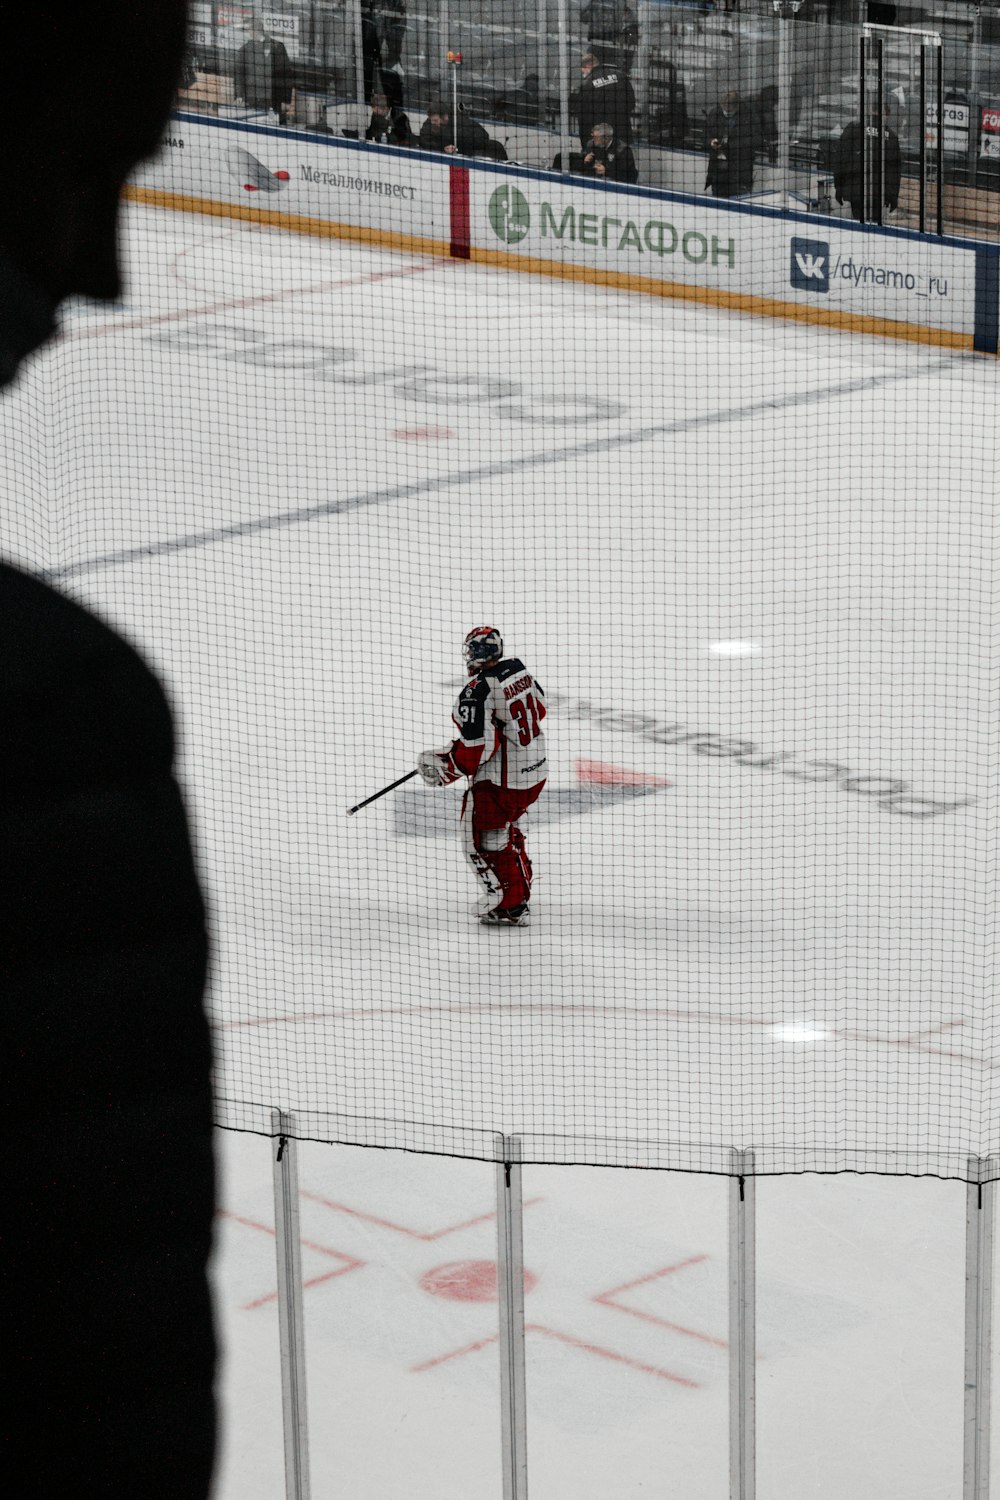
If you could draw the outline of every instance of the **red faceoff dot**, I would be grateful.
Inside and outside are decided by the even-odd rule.
[[[455,432],[445,427],[420,427],[414,428],[396,429],[391,436],[397,439],[409,441],[424,441],[445,440],[455,436]]]
[[[288,181],[290,176],[289,171],[282,169],[274,172],[273,175],[277,180]]]
[[[426,1272],[420,1279],[419,1285],[428,1294],[462,1302],[496,1302],[498,1295],[497,1267],[493,1261],[461,1261],[441,1265]],[[537,1283],[537,1277],[529,1271],[524,1271],[524,1293],[531,1291]]]
[[[257,185],[249,183],[244,183],[244,189],[249,192],[254,192],[258,191]]]

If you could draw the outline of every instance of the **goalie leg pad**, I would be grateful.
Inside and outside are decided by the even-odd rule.
[[[469,795],[463,808],[463,832],[465,836],[467,857],[481,880],[490,892],[491,904],[486,910],[505,911],[526,905],[531,897],[532,867],[526,851],[523,830],[519,825],[528,805],[536,799],[541,787],[519,792],[501,788],[489,782],[476,782],[471,789],[471,810],[467,807]]]
[[[461,826],[463,849],[466,858],[485,891],[485,897],[480,906],[480,915],[496,910],[503,898],[503,885],[493,866],[493,857],[478,846],[475,831],[475,820],[474,799],[471,791],[467,791],[462,799]]]

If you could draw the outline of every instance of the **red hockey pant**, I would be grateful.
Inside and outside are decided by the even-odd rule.
[[[504,788],[485,781],[473,783],[462,803],[462,829],[466,856],[490,895],[492,910],[508,910],[526,903],[531,897],[532,867],[526,851],[523,830],[518,823],[543,790],[544,781],[528,789]]]

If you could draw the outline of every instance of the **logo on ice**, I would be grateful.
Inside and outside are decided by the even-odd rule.
[[[826,242],[794,237],[791,241],[791,285],[797,289],[816,292],[829,292],[830,245]]]

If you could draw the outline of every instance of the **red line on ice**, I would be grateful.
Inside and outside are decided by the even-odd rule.
[[[334,1211],[346,1214],[379,1227],[385,1228],[423,1242],[432,1242],[463,1229],[495,1220],[495,1210],[433,1231],[419,1231],[348,1206],[303,1189],[300,1196],[327,1207]],[[523,1208],[527,1208],[542,1201],[540,1197],[524,1200]]]
[[[728,1342],[698,1330],[692,1329],[648,1312],[611,1300],[622,1294],[690,1266],[705,1262],[709,1257],[704,1254],[699,1254],[647,1274],[630,1282],[596,1295],[592,1300],[615,1310],[723,1349],[728,1348]]]

